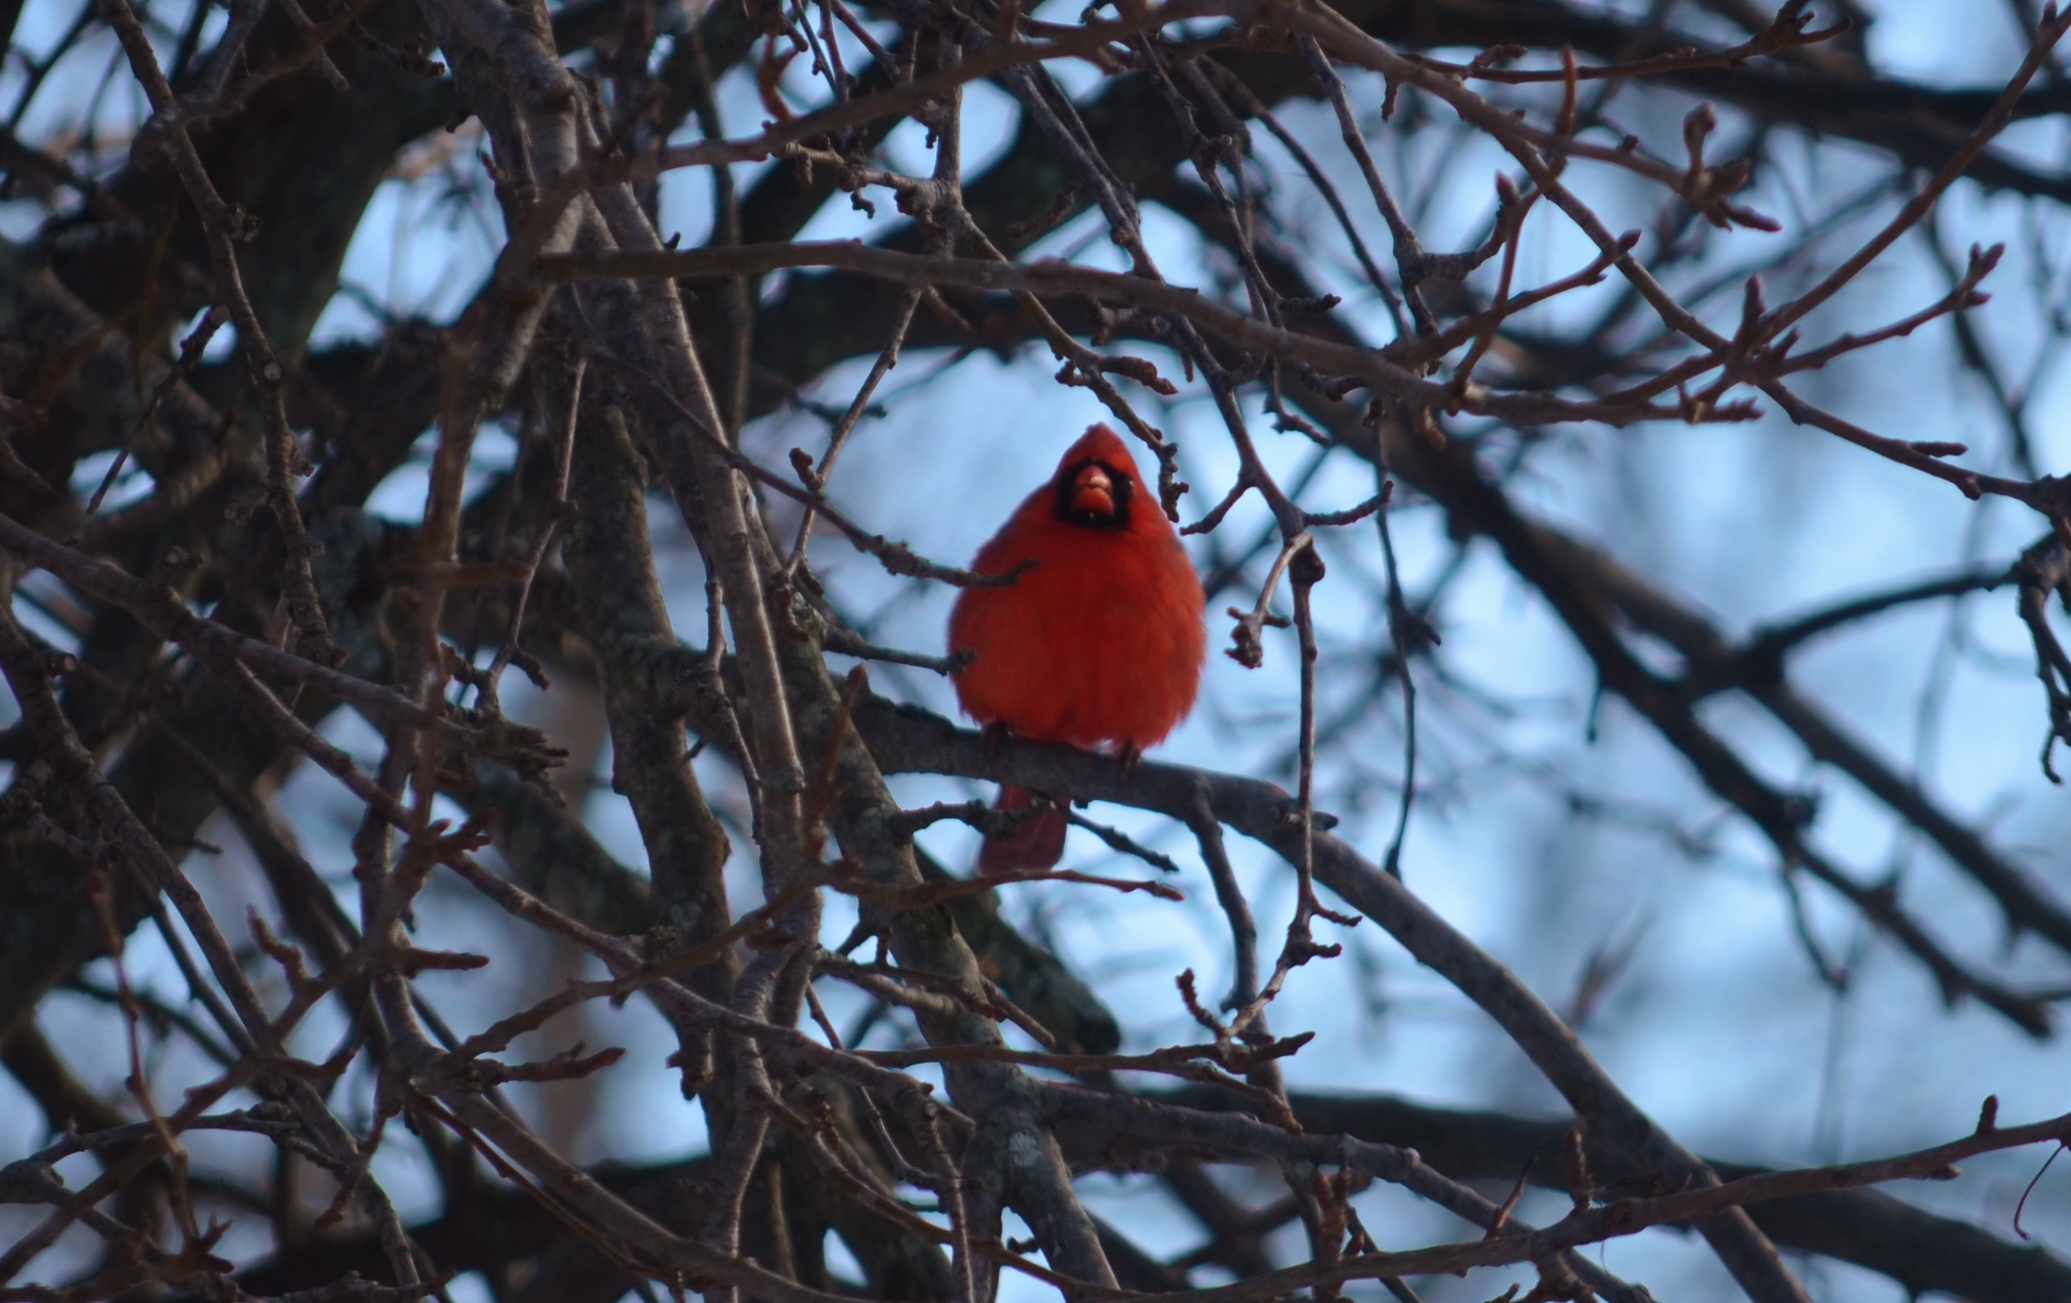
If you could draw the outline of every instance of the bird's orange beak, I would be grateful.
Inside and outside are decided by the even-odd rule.
[[[1110,474],[1099,464],[1091,464],[1079,471],[1071,485],[1069,504],[1072,515],[1082,514],[1101,519],[1112,518],[1116,513],[1115,488]]]

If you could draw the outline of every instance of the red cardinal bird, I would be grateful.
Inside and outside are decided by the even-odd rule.
[[[1051,481],[1030,495],[974,559],[971,569],[981,575],[1006,574],[1025,561],[1035,561],[1010,586],[962,590],[950,618],[950,653],[971,652],[976,658],[954,679],[961,708],[974,719],[1024,738],[1092,748],[1112,743],[1128,755],[1159,742],[1187,715],[1195,699],[1206,650],[1203,590],[1172,525],[1143,485],[1128,446],[1106,425],[1093,425],[1063,456]],[[1061,859],[1067,822],[1061,809],[1052,808],[1026,819],[1006,836],[987,840],[979,860],[981,871],[1047,868]],[[1032,793],[1011,785],[1002,788],[995,808],[1012,811],[1030,805]]]

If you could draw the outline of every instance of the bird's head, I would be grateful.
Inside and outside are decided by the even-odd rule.
[[[1136,465],[1125,443],[1106,425],[1094,425],[1063,455],[1053,481],[1056,518],[1071,524],[1094,529],[1125,529],[1130,525],[1132,503],[1138,488]]]

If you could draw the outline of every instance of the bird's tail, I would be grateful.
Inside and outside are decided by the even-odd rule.
[[[979,854],[978,869],[984,874],[1019,872],[1047,869],[1057,864],[1062,858],[1068,821],[1062,806],[1053,802],[1023,817],[1010,831],[986,839]],[[1036,793],[1015,785],[1002,785],[994,805],[995,811],[1010,812],[1026,809],[1039,799]]]

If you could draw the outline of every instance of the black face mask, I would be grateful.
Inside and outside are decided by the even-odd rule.
[[[1134,476],[1096,459],[1089,459],[1068,465],[1058,474],[1055,487],[1056,499],[1054,514],[1060,521],[1087,528],[1117,530],[1126,530],[1130,517],[1130,506],[1135,488]],[[1073,503],[1076,485],[1081,473],[1096,465],[1108,475],[1113,510],[1110,514],[1075,509]]]

